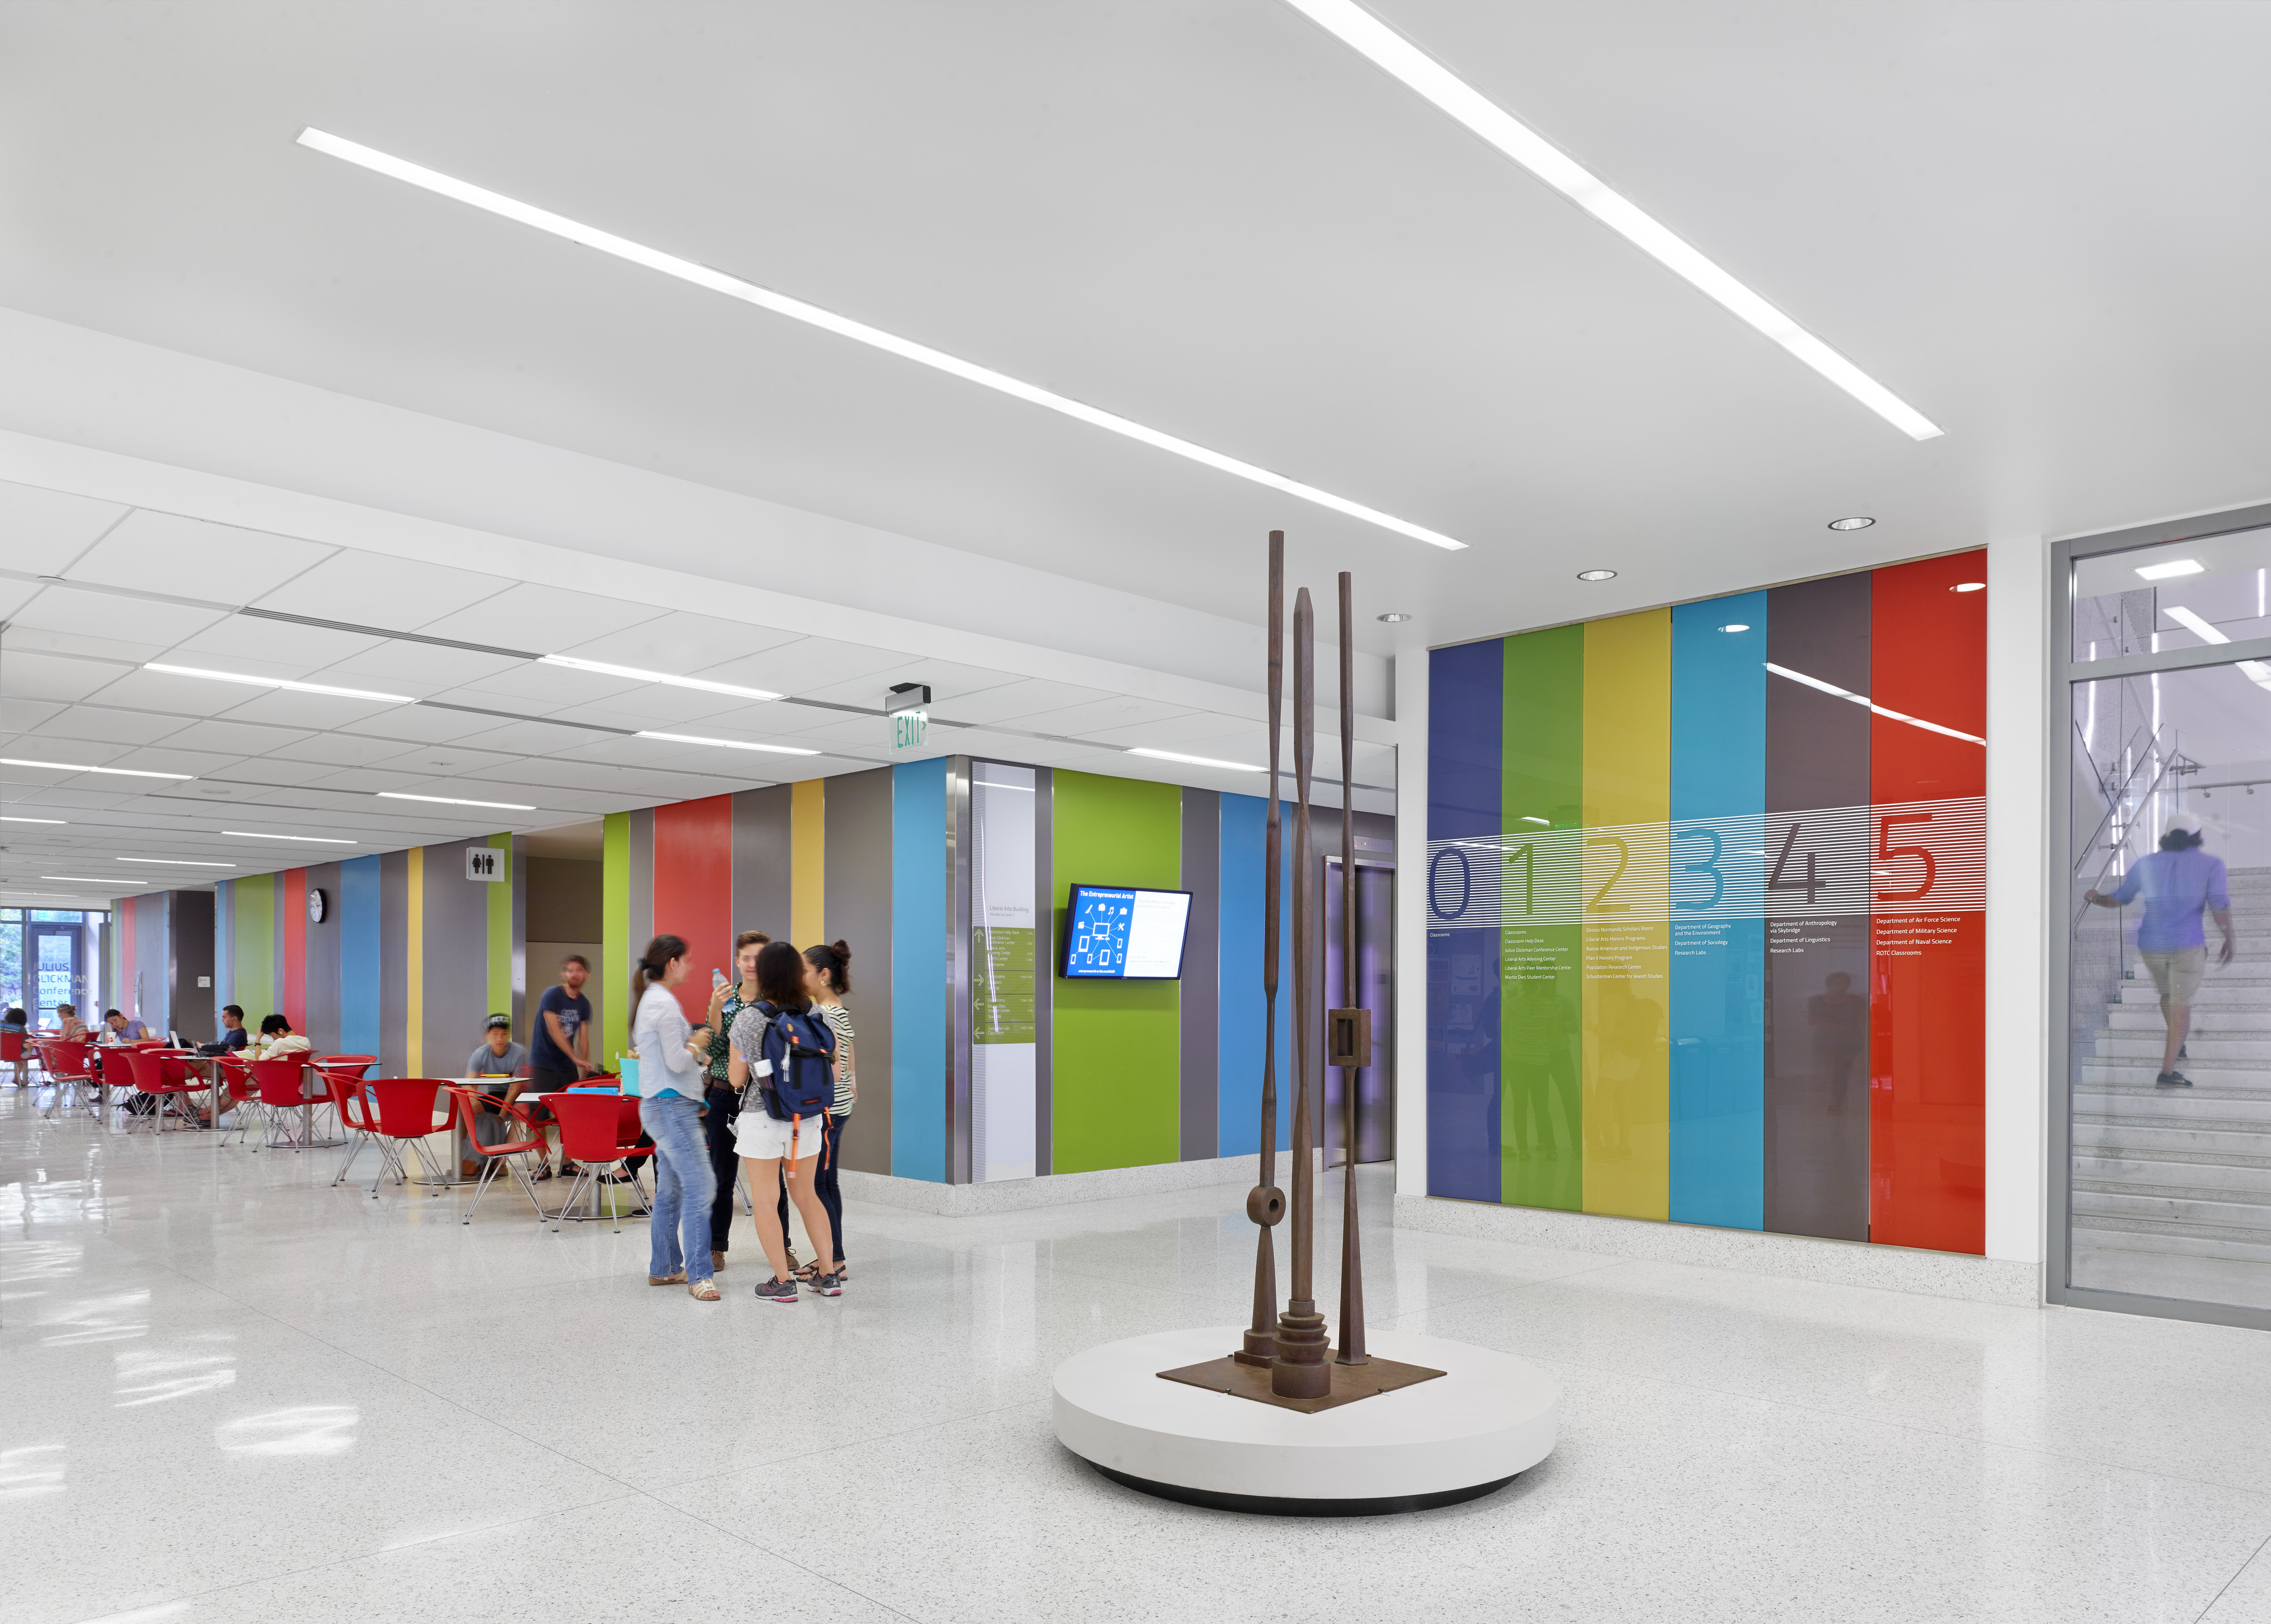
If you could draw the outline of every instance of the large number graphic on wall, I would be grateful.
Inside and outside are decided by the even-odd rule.
[[[1976,1253],[1984,1242],[1984,556],[1973,552],[1439,650],[1432,656],[1428,850],[1428,1189],[1442,1196]]]

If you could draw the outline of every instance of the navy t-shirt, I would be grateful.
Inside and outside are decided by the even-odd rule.
[[[530,1062],[532,1070],[573,1073],[577,1063],[571,1054],[564,1054],[552,1038],[549,1023],[543,1018],[547,1013],[557,1017],[563,1033],[573,1044],[580,1027],[589,1024],[592,1016],[590,1000],[580,994],[570,995],[563,986],[555,985],[545,992],[540,999]]]

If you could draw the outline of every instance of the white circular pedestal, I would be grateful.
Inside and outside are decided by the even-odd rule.
[[[1240,1345],[1243,1327],[1161,1333],[1091,1347],[1061,1364],[1054,1378],[1054,1426],[1060,1442],[1114,1479],[1165,1497],[1224,1509],[1286,1515],[1349,1516],[1424,1509],[1487,1494],[1550,1454],[1556,1442],[1560,1389],[1552,1376],[1511,1355],[1448,1340],[1388,1330],[1371,1333],[1367,1347],[1374,1355],[1443,1370],[1444,1376],[1311,1414],[1159,1378],[1158,1372],[1224,1355]]]

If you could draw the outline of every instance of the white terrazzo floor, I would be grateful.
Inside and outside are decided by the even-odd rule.
[[[1121,1489],[1064,1454],[1049,1434],[1047,1378],[1057,1360],[1094,1341],[1243,1318],[1253,1243],[1235,1187],[964,1219],[855,1205],[847,1222],[855,1278],[845,1298],[775,1309],[752,1300],[754,1237],[741,1219],[720,1305],[646,1286],[644,1224],[550,1231],[497,1192],[461,1227],[452,1198],[330,1188],[337,1152],[297,1157],[37,1119],[26,1094],[0,1094],[0,1620],[1239,1620],[1272,1616],[1427,1620],[2271,1620],[2271,1336],[2075,1311],[2010,1308],[1385,1229],[1366,1233],[1372,1322],[1491,1345],[1549,1365],[1567,1390],[1560,1451],[1499,1495],[1426,1514],[1337,1523],[1210,1514]],[[1387,1180],[1368,1173],[1372,1211],[1385,1220]]]

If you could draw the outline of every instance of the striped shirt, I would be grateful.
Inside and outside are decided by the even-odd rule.
[[[853,1048],[853,1031],[850,1010],[841,1003],[816,1005],[817,1012],[834,1034],[838,1059],[837,1088],[833,1114],[840,1119],[851,1114],[856,1098],[855,1054]]]

